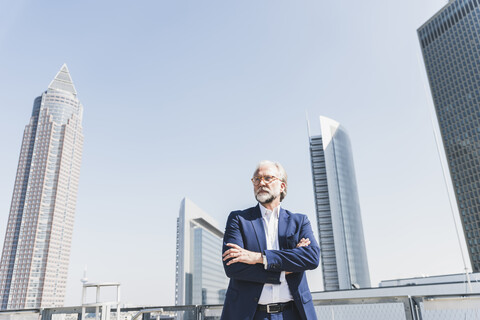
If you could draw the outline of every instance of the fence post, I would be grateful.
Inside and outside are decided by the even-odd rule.
[[[202,316],[203,312],[203,308],[202,310],[203,305],[195,305],[195,319],[200,320],[201,320],[205,317]]]
[[[417,320],[422,320],[423,318],[421,310],[419,298],[417,297],[412,297],[412,301],[414,305],[416,317],[417,317]]]
[[[404,309],[405,313],[405,316],[407,320],[416,320],[416,318],[414,314],[411,302],[411,300],[410,296],[408,296],[400,300],[403,300]]]
[[[52,313],[50,309],[41,309],[40,313],[41,315],[41,319],[44,320],[51,320],[52,317]]]

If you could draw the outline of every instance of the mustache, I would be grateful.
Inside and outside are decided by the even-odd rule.
[[[257,195],[261,192],[265,192],[270,193],[270,190],[264,187],[261,187],[261,188],[257,190],[255,194]]]

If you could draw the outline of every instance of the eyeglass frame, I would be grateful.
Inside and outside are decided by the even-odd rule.
[[[264,176],[255,176],[252,178],[251,179],[252,183],[256,186],[260,185],[261,181],[264,181],[267,185],[277,180],[283,182],[283,180],[275,176],[271,175],[266,175]],[[270,177],[273,178],[272,180],[267,182],[265,179],[266,177]],[[256,182],[255,178],[259,179],[258,180],[257,184]]]

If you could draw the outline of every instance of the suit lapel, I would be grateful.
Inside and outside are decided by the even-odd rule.
[[[254,209],[252,214],[254,219],[251,220],[257,239],[261,253],[262,252],[267,249],[266,240],[266,236],[262,219],[261,212],[258,204]]]
[[[290,217],[285,210],[281,207],[280,208],[279,218],[278,225],[278,237],[279,245],[280,249],[284,249],[288,248],[287,245],[287,230],[289,223],[289,219]]]

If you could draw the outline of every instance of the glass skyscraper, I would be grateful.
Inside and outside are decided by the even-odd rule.
[[[181,203],[179,218],[177,219],[176,274],[176,284],[175,301],[176,305],[215,304],[223,304],[228,281],[223,268],[222,256],[223,233],[218,227],[216,221],[204,212],[188,199],[184,198]]]
[[[339,123],[331,119],[320,116],[321,135],[309,136],[310,144],[311,163],[319,239],[324,286],[325,291],[350,289],[357,287],[365,288],[371,286],[358,195],[350,141],[346,132]]]
[[[443,143],[459,210],[473,271],[480,272],[480,127],[480,0],[452,0],[417,30],[418,34]]]
[[[63,306],[65,294],[73,227],[83,143],[82,126],[82,106],[79,100],[66,65],[63,65],[44,93],[35,99],[32,114],[24,132],[5,238],[0,266],[0,309],[16,309]]]

